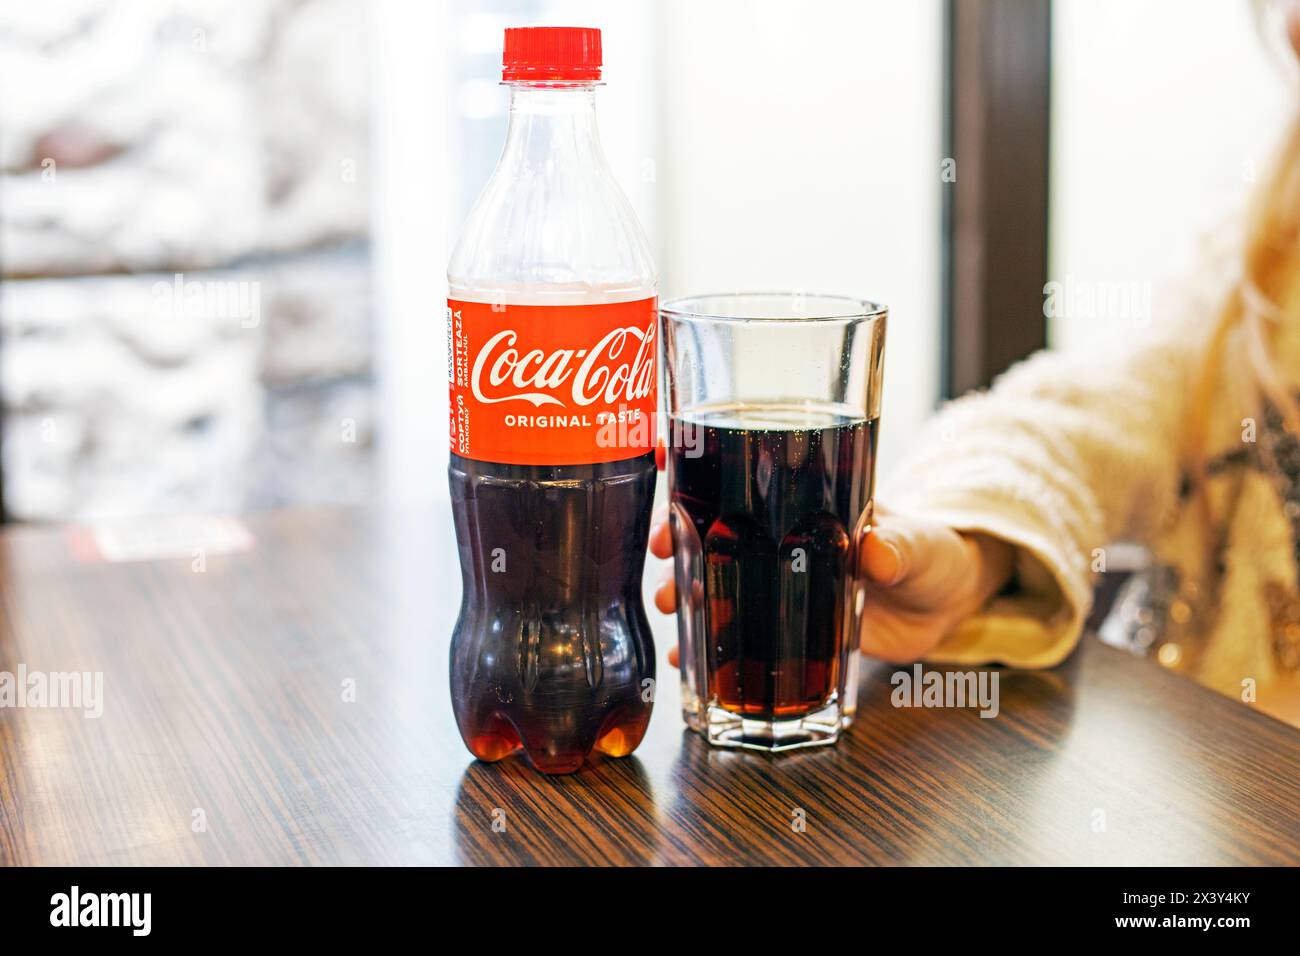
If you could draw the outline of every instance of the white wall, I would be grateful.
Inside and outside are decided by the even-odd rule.
[[[371,8],[372,80],[373,255],[376,321],[376,371],[379,389],[378,440],[383,498],[394,503],[446,498],[447,403],[444,314],[446,297],[445,266],[450,250],[446,234],[451,143],[448,90],[448,42],[450,27],[445,3],[409,4],[396,0],[381,0]]]
[[[882,470],[887,470],[919,423],[932,411],[938,394],[940,173],[942,117],[942,8],[938,0],[912,2],[815,0],[809,3],[669,0],[660,5],[659,191],[664,242],[660,252],[663,296],[720,291],[785,289],[863,295],[884,301],[891,309],[882,419]]]
[[[1053,124],[1050,278],[1075,284],[1138,283],[1155,287],[1194,267],[1199,247],[1213,227],[1229,221],[1243,206],[1255,177],[1262,174],[1283,127],[1289,75],[1284,66],[1289,53],[1273,56],[1257,30],[1247,0],[1056,0],[1054,5]],[[1050,321],[1048,338],[1054,347],[1077,349],[1099,347],[1124,330],[1128,315],[1090,315],[1081,309]]]

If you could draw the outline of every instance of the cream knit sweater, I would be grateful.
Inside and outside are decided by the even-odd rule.
[[[1035,668],[1057,665],[1075,647],[1090,609],[1094,579],[1110,545],[1122,541],[1145,544],[1158,562],[1175,565],[1190,580],[1206,580],[1207,530],[1192,497],[1179,495],[1185,477],[1180,455],[1189,398],[1227,283],[1213,282],[1210,293],[1175,300],[1169,293],[1155,295],[1148,327],[1120,326],[1108,354],[1091,358],[1042,352],[1011,368],[990,390],[954,400],[931,422],[910,458],[891,474],[880,496],[893,510],[926,514],[960,530],[986,533],[1016,545],[1016,587],[946,637],[931,659],[967,665],[992,662]],[[1246,678],[1258,685],[1261,704],[1279,686],[1275,701],[1296,687],[1293,675],[1276,667],[1263,588],[1267,581],[1296,586],[1290,530],[1272,480],[1251,463],[1236,468],[1240,491],[1226,545],[1226,570],[1217,595],[1214,625],[1203,635],[1194,677],[1224,693],[1240,698]],[[1209,457],[1243,449],[1244,423],[1260,413],[1240,328],[1230,333],[1206,430]],[[1300,379],[1300,325],[1297,321],[1277,337],[1280,365]],[[1224,475],[1209,480],[1213,523],[1226,522],[1233,483]]]

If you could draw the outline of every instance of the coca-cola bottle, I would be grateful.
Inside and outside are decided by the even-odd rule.
[[[504,153],[471,213],[449,265],[450,488],[463,578],[463,599],[451,646],[451,699],[462,738],[475,757],[492,762],[522,748],[537,769],[547,773],[574,772],[593,749],[612,756],[626,756],[640,743],[651,714],[655,667],[652,639],[641,598],[641,581],[655,481],[656,349],[656,276],[649,245],[601,152],[593,101],[601,65],[600,31],[583,28],[506,29],[503,78],[511,99]]]

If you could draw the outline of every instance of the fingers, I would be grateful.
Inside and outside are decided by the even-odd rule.
[[[655,606],[661,613],[670,614],[675,612],[677,604],[675,582],[671,570],[661,580],[655,589],[654,600]]]
[[[892,586],[906,577],[911,570],[913,553],[912,541],[905,533],[888,525],[876,525],[863,541],[860,554],[860,567],[872,582],[886,586]]]
[[[913,514],[891,516],[881,519],[861,541],[858,555],[860,579],[877,600],[886,595],[888,604],[898,607],[943,614],[954,612],[970,613],[1005,582],[1006,573],[996,580],[980,546],[971,538],[936,520]]]
[[[911,588],[929,583],[941,588],[976,569],[977,550],[956,531],[945,524],[917,515],[878,515],[876,523],[859,544],[859,571],[868,584],[889,588]]]
[[[673,553],[673,547],[670,522],[666,510],[657,513],[653,521],[649,541],[649,550],[656,558],[665,559],[672,557]]]
[[[673,546],[670,521],[666,510],[660,510],[654,518],[649,539],[649,549],[651,554],[660,559],[672,558]],[[656,588],[654,596],[654,604],[661,613],[670,614],[675,611],[677,602],[675,584],[671,568],[669,569]]]

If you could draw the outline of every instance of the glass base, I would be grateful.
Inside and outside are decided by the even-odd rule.
[[[683,707],[682,712],[682,716],[683,720],[691,730],[701,734],[705,733],[705,719],[700,708]]]
[[[701,731],[711,745],[716,746],[775,752],[834,744],[839,738],[844,719],[839,702],[835,701],[821,710],[803,717],[783,720],[772,720],[745,718],[716,707],[707,707],[706,721]]]

